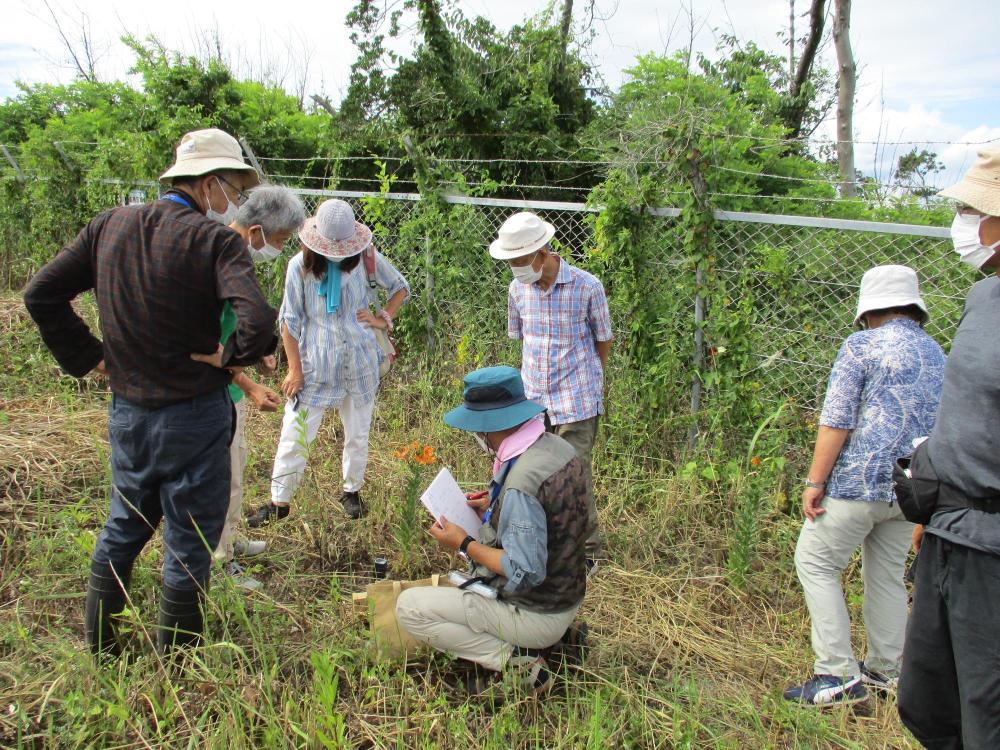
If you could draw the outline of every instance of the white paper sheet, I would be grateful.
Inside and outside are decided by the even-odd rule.
[[[420,500],[437,521],[444,515],[447,520],[460,526],[478,542],[480,529],[482,522],[475,511],[467,505],[465,496],[449,470],[445,467],[441,470],[422,495]]]

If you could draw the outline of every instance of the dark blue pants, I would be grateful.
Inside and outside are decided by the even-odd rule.
[[[995,750],[1000,747],[1000,650],[996,628],[1000,620],[1000,557],[947,541],[928,532],[924,537],[918,557],[913,606],[906,637],[897,696],[898,711],[903,722],[923,746],[932,750]]]
[[[232,404],[226,387],[206,395],[155,410],[133,404],[118,396],[113,396],[109,409],[112,480],[109,516],[97,541],[93,559],[100,563],[127,561],[136,558],[163,519],[164,548],[163,579],[165,586],[188,591],[207,584],[214,549],[219,541],[228,507],[231,477],[229,452],[232,424]]]

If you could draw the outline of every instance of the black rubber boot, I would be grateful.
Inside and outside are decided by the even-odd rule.
[[[157,649],[161,654],[165,654],[174,648],[199,645],[203,631],[203,618],[202,607],[204,596],[200,590],[180,590],[164,585],[160,596],[157,642]]]
[[[121,647],[114,615],[120,612],[126,607],[127,599],[126,593],[130,583],[134,560],[100,563],[92,560],[85,604],[84,622],[87,644],[95,656],[105,655],[115,657],[121,656]]]

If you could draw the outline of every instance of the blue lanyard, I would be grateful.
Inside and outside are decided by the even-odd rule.
[[[500,496],[500,492],[512,468],[520,456],[515,456],[509,460],[499,479],[495,481],[494,485],[490,490],[491,503],[483,516],[483,523],[489,523],[496,505]]]
[[[175,193],[168,193],[162,197],[164,200],[168,200],[188,207],[194,210],[198,210],[187,197]]]

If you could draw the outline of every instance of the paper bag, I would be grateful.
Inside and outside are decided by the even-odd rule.
[[[401,592],[411,588],[430,586],[454,586],[446,577],[435,574],[429,578],[411,581],[381,580],[368,585],[364,593],[355,595],[355,601],[367,603],[373,639],[382,658],[395,659],[416,654],[424,645],[417,641],[399,625],[396,615],[396,603]]]

